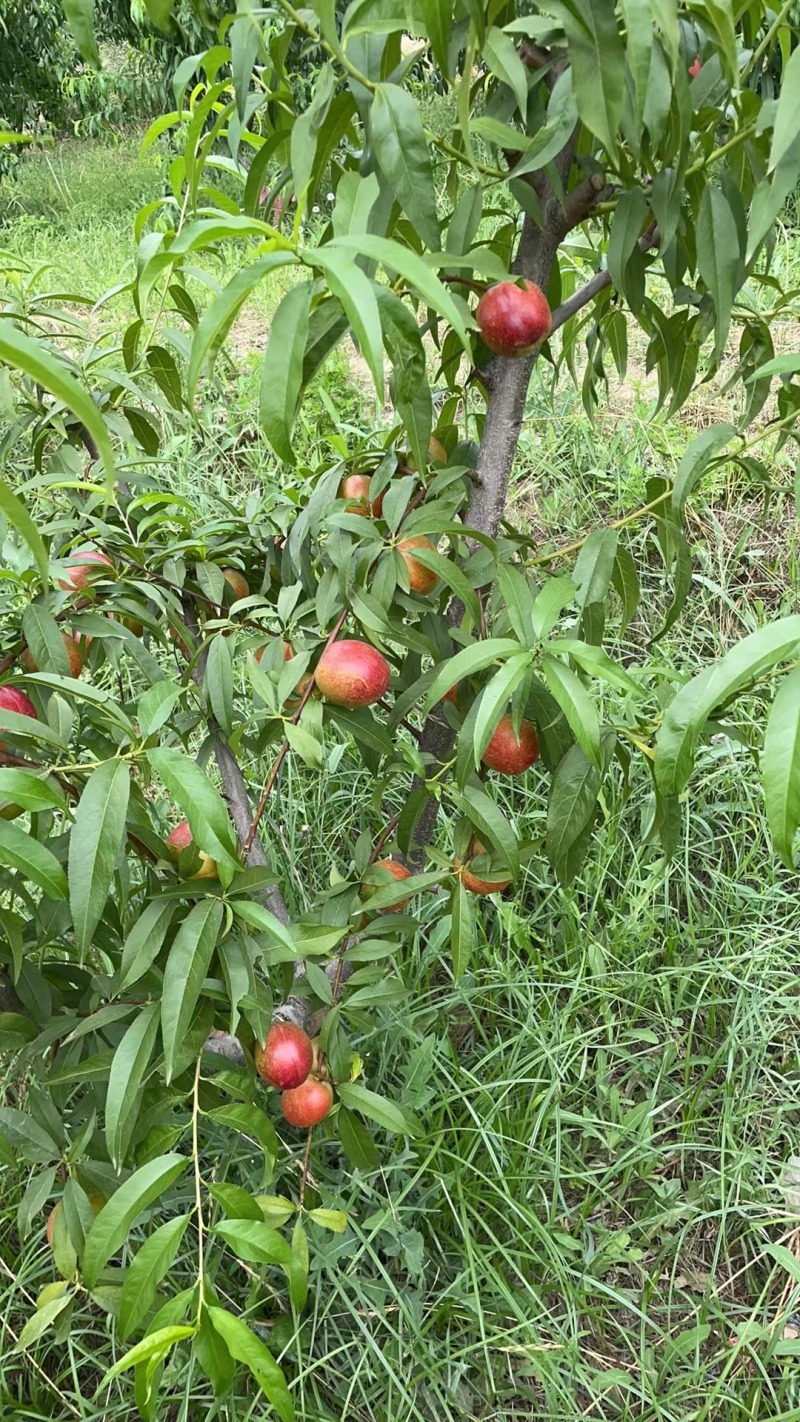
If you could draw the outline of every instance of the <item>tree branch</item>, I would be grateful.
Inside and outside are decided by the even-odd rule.
[[[551,327],[551,334],[563,325],[602,291],[612,284],[611,274],[606,267],[596,273],[579,289],[552,312]],[[659,245],[659,231],[653,222],[639,240],[638,245],[641,251],[645,252]]]

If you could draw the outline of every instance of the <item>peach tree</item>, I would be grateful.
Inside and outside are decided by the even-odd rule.
[[[401,1015],[418,940],[456,981],[477,965],[476,917],[533,862],[567,885],[591,848],[605,779],[639,773],[651,779],[650,839],[668,859],[679,835],[680,801],[698,754],[740,691],[770,696],[760,770],[775,849],[790,866],[800,814],[800,672],[777,673],[800,649],[800,616],[785,617],[752,634],[682,687],[657,688],[645,635],[624,644],[640,603],[640,575],[628,532],[648,527],[667,593],[650,645],[677,623],[693,573],[683,510],[704,476],[729,460],[769,489],[773,455],[795,437],[800,357],[774,354],[772,328],[796,312],[771,267],[776,222],[800,175],[800,65],[788,6],[697,0],[556,0],[529,6],[488,0],[319,0],[301,9],[279,3],[226,16],[215,45],[177,68],[174,106],[144,137],[165,148],[167,187],[136,220],[135,275],[96,302],[91,328],[75,314],[99,294],[41,292],[36,273],[5,253],[0,326],[3,606],[0,701],[0,935],[5,982],[0,1034],[11,1083],[0,1116],[2,1158],[29,1171],[17,1223],[23,1241],[46,1220],[54,1272],[17,1340],[24,1355],[61,1345],[76,1318],[105,1310],[120,1344],[107,1384],[129,1378],[139,1415],[155,1419],[171,1396],[170,1368],[189,1351],[220,1398],[243,1369],[283,1422],[295,1416],[293,1379],[281,1356],[300,1327],[322,1231],[344,1231],[360,1177],[425,1131],[404,1097],[376,1093],[358,1043]],[[691,439],[674,477],[650,478],[645,505],[571,543],[536,549],[509,521],[505,502],[532,379],[575,378],[590,418],[612,363],[623,376],[634,322],[658,383],[657,407],[673,412],[731,356],[739,413]],[[249,297],[273,281],[280,292],[262,359],[257,435],[271,450],[273,482],[205,518],[174,484],[175,428],[202,438],[207,400],[222,391],[227,337]],[[333,778],[348,746],[355,746],[373,786],[328,872],[303,899],[274,812],[288,761]],[[354,343],[389,414],[322,439],[303,421],[304,400],[340,343]],[[532,840],[513,796],[518,776],[541,787],[546,831]],[[241,1268],[248,1304],[234,1312],[218,1285],[220,1271]],[[91,0],[71,0],[70,23],[91,51]],[[153,22],[171,27],[170,0],[146,0]]]

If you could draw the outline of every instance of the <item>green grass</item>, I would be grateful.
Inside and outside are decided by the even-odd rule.
[[[515,895],[487,903],[473,969],[455,987],[440,938],[441,907],[435,895],[421,904],[422,931],[400,970],[410,996],[358,1042],[371,1086],[386,1089],[421,1116],[424,1135],[410,1145],[385,1140],[380,1170],[360,1174],[345,1168],[334,1142],[314,1150],[315,1199],[347,1211],[351,1226],[344,1236],[313,1233],[311,1302],[300,1329],[232,1259],[214,1265],[220,1298],[259,1326],[293,1379],[299,1422],[635,1422],[789,1422],[800,1417],[793,1316],[800,1311],[800,1271],[787,1272],[772,1245],[798,1246],[798,1219],[779,1183],[785,1163],[797,1150],[800,1101],[797,1021],[800,918],[796,877],[775,866],[751,751],[763,727],[764,702],[753,696],[738,717],[744,744],[717,737],[704,751],[686,797],[680,852],[668,867],[648,837],[653,804],[646,774],[612,775],[603,797],[595,845],[573,889],[559,889],[541,857],[533,857]],[[648,399],[633,381],[632,392],[589,426],[578,395],[564,382],[554,400],[538,382],[531,394],[510,507],[539,547],[558,547],[645,501],[647,478],[672,473],[694,428],[691,415],[648,420]],[[764,520],[757,492],[739,472],[718,480],[688,526],[695,556],[691,599],[678,625],[653,654],[653,693],[693,672],[734,638],[793,606],[799,563],[791,502],[772,497]],[[0,245],[58,266],[92,291],[123,278],[131,260],[130,217],[161,182],[157,161],[141,162],[127,142],[117,149],[71,145],[22,169],[6,205]],[[21,1242],[15,1215],[27,1174],[4,1166],[0,1216],[0,1417],[120,1422],[132,1416],[128,1392],[121,1381],[94,1398],[99,1376],[122,1350],[101,1311],[86,1306],[67,1344],[45,1337],[23,1358],[12,1349],[37,1293],[54,1275],[41,1215]],[[254,338],[232,361],[204,405],[200,436],[178,421],[165,457],[172,486],[191,496],[200,519],[263,489],[274,498],[273,469],[256,430],[258,345]],[[271,810],[269,838],[294,908],[302,908],[348,861],[365,818],[378,830],[367,774],[348,751],[331,779],[288,762]],[[264,1416],[263,1404],[240,1376],[235,1396],[218,1403],[178,1349],[165,1372],[160,1420],[244,1422]],[[342,421],[363,429],[372,417],[341,353],[306,416],[309,450]],[[645,568],[643,607],[627,637],[626,654],[639,661],[670,600],[650,536],[634,527],[629,537]],[[545,782],[533,775],[506,796],[506,806],[526,836],[543,835]],[[260,1166],[243,1148],[228,1159],[214,1143],[219,1169],[255,1186]],[[302,1150],[298,1144],[281,1163],[272,1190],[295,1194]],[[791,487],[788,456],[774,460],[774,483]]]

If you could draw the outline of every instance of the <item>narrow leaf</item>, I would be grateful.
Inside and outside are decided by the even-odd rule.
[[[193,1017],[218,939],[224,910],[220,900],[210,897],[202,900],[193,907],[178,932],[169,953],[165,969],[161,1005],[161,1024],[167,1084],[171,1080],[176,1058]]]
[[[189,1216],[178,1216],[167,1221],[156,1229],[139,1248],[125,1275],[120,1296],[119,1329],[121,1338],[126,1339],[139,1327],[155,1301],[158,1286],[175,1259],[189,1221]]]
[[[139,1089],[150,1061],[158,1030],[159,1020],[159,1004],[151,1003],[141,1009],[116,1048],[109,1078],[105,1110],[105,1133],[110,1158],[118,1170],[121,1166],[137,1111]]]
[[[178,1154],[167,1154],[149,1162],[137,1170],[124,1181],[96,1217],[87,1237],[83,1260],[83,1277],[87,1287],[93,1288],[108,1260],[125,1242],[134,1222],[179,1176],[188,1164],[187,1158]]]
[[[115,868],[124,837],[130,786],[130,773],[127,761],[111,760],[98,767],[87,780],[75,814],[75,822],[70,835],[68,872],[70,901],[77,945],[81,955],[86,953],[106,905]]]
[[[302,389],[304,361],[309,330],[311,283],[301,283],[289,290],[283,297],[273,316],[262,368],[260,392],[260,420],[266,436],[279,458],[290,464],[296,463],[291,438],[299,397]]]
[[[764,789],[766,812],[775,849],[788,869],[794,869],[794,839],[800,823],[800,669],[795,669],[782,682],[778,689],[768,718],[761,761],[761,776]]]

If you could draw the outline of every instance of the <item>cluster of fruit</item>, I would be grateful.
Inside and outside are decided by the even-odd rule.
[[[327,1078],[327,1065],[318,1047],[301,1028],[290,1022],[277,1022],[270,1028],[263,1046],[257,1045],[255,1051],[255,1063],[258,1074],[265,1083],[281,1092],[281,1112],[289,1124],[304,1129],[309,1129],[321,1122],[328,1114],[333,1104],[333,1090]]]

